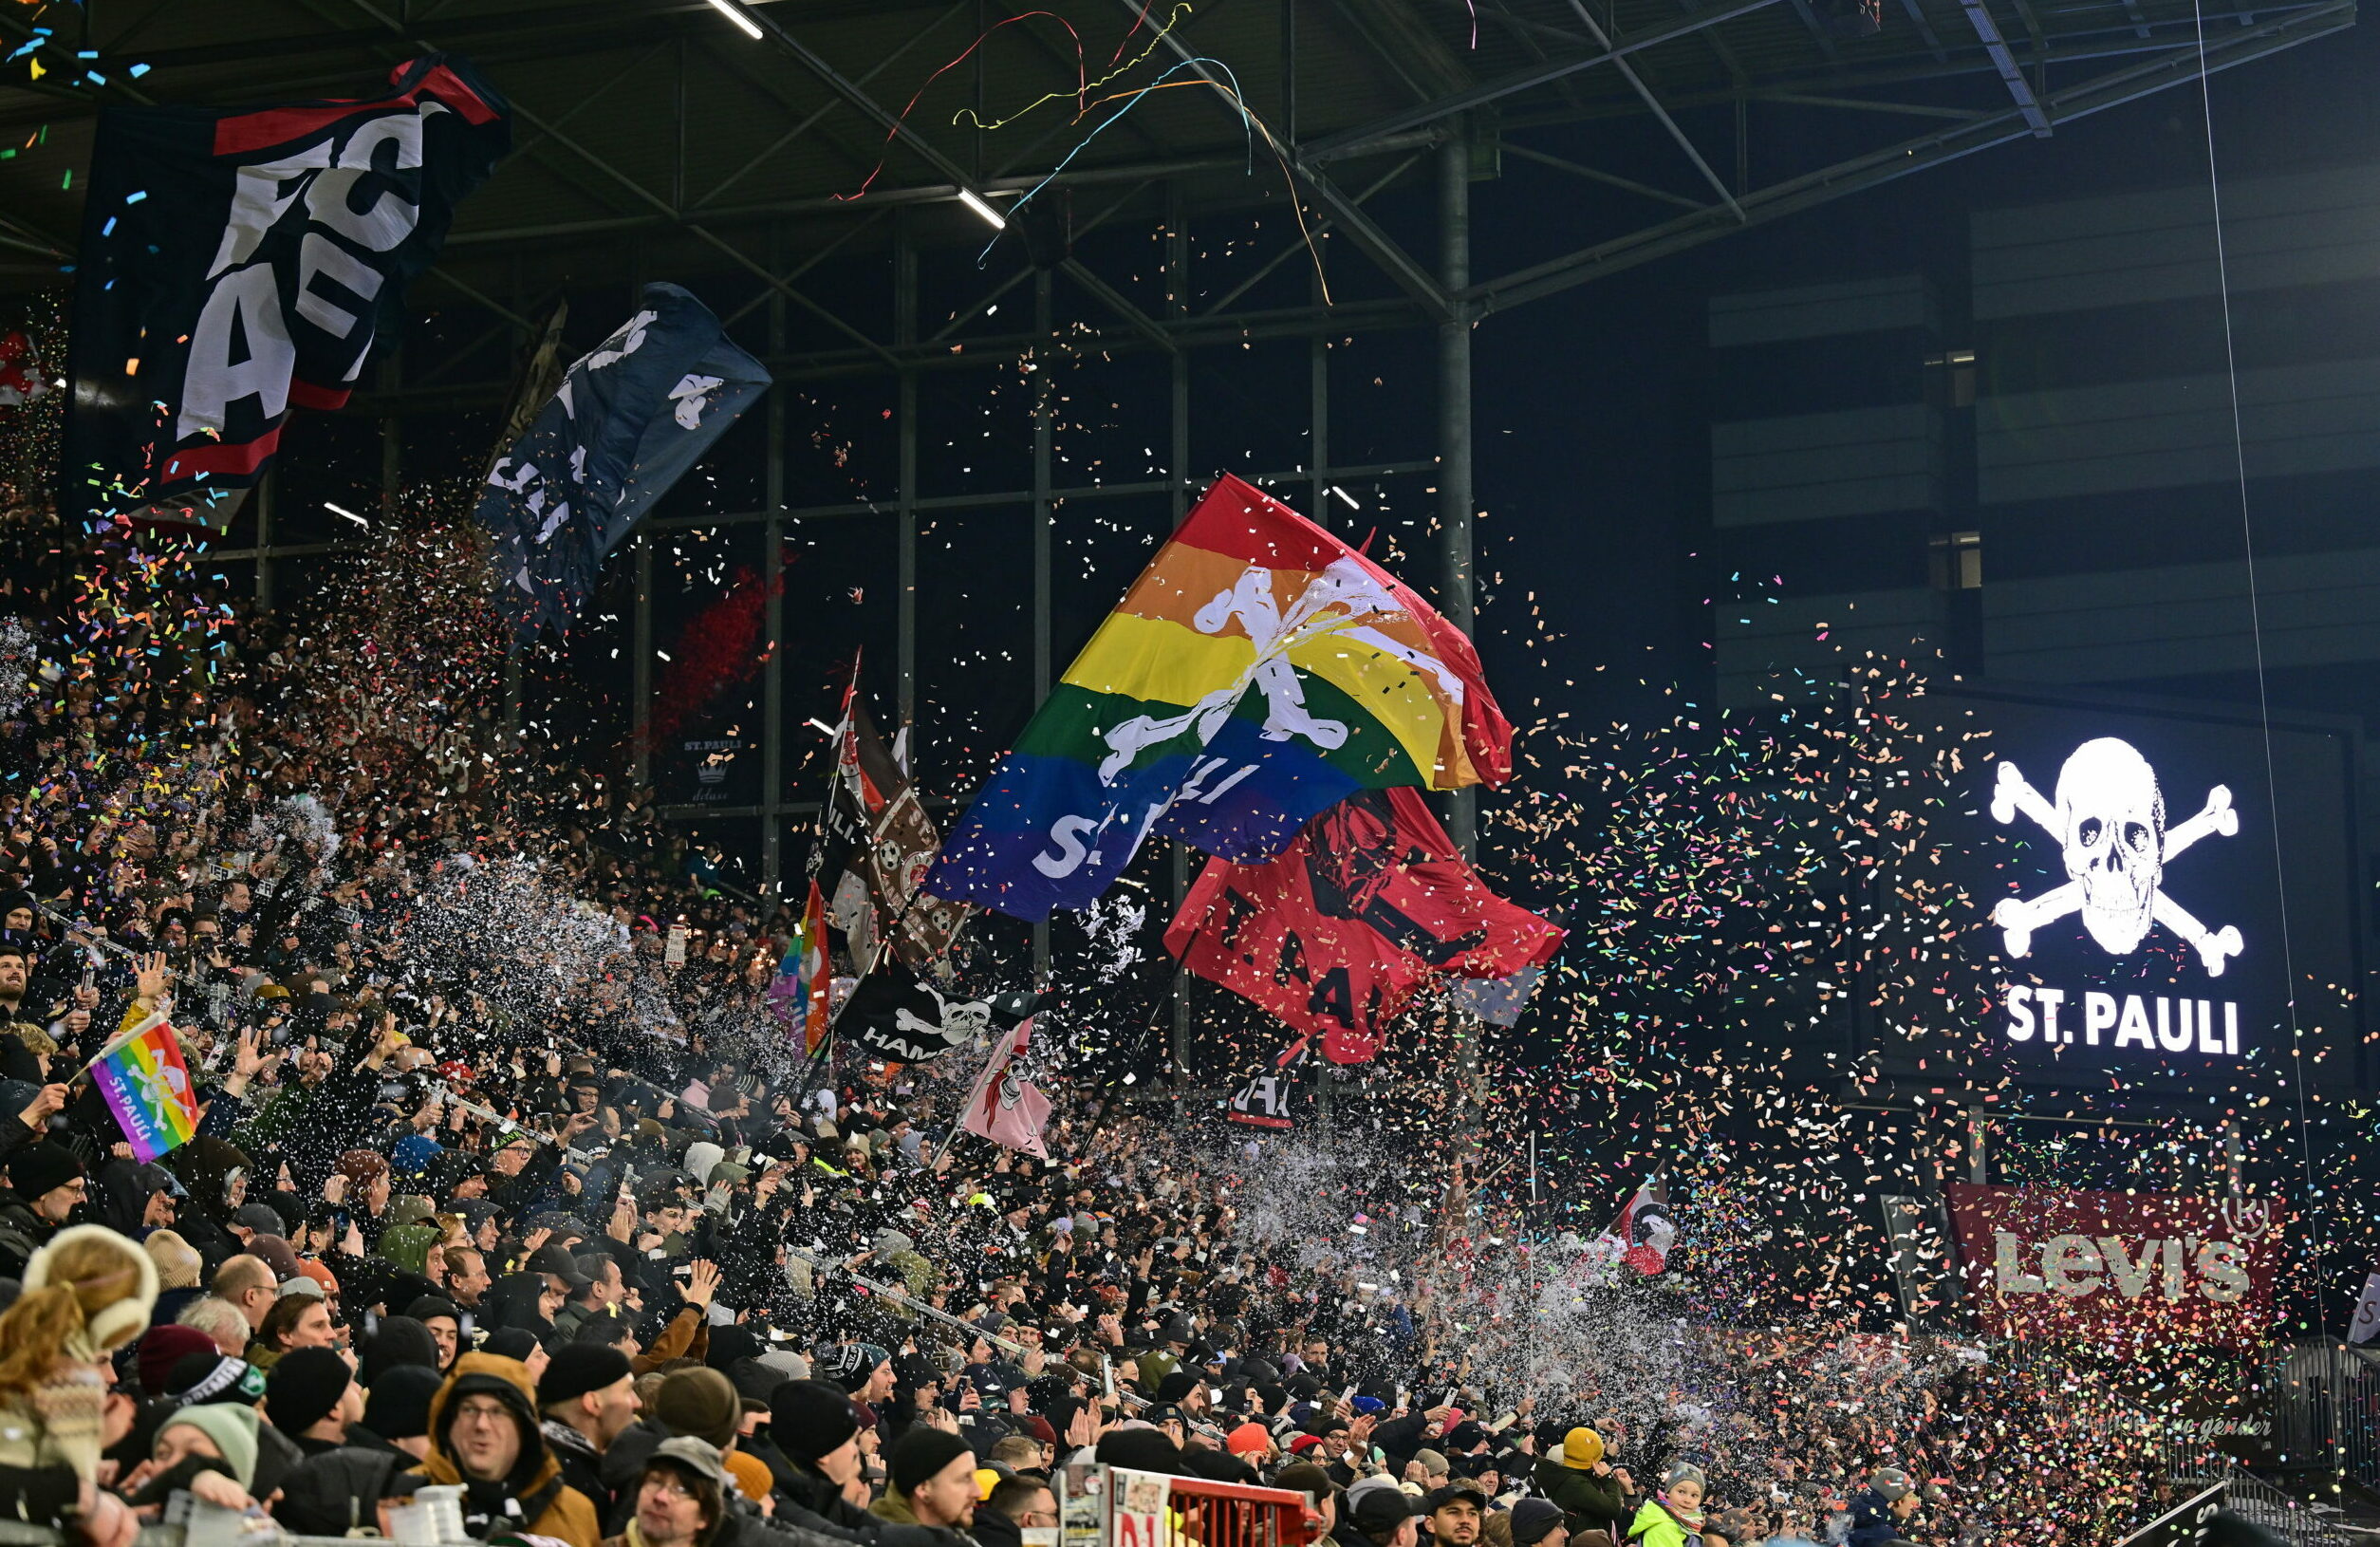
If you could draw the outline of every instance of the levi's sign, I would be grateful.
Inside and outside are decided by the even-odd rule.
[[[1952,1184],[1946,1190],[1959,1239],[1968,1295],[1982,1330],[2008,1336],[2058,1336],[2147,1347],[2168,1343],[2246,1344],[2262,1336],[2281,1247],[2276,1212],[2268,1199],[2244,1198],[2214,1202],[2179,1195],[2010,1188]]]

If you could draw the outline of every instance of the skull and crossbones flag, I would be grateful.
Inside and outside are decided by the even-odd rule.
[[[896,960],[884,960],[856,983],[834,1023],[834,1032],[871,1056],[903,1064],[926,1062],[988,1034],[1004,1035],[1032,1015],[1038,999],[1032,995],[1010,992],[971,998],[956,991],[947,993],[920,978]]]
[[[990,1057],[972,1089],[960,1122],[964,1130],[1045,1161],[1049,1159],[1041,1136],[1051,1104],[1024,1074],[1021,1065],[1029,1044],[1032,1022],[1030,1016],[995,1041]]]
[[[521,437],[490,468],[476,515],[493,539],[496,609],[525,637],[548,625],[564,632],[593,588],[602,565],[649,510],[772,383],[766,368],[726,337],[720,321],[694,295],[672,284],[646,285],[639,310],[597,346],[574,363]]]
[[[1081,909],[1108,889],[1153,829],[1236,863],[1261,864],[1281,852],[1315,814],[1358,790],[1500,785],[1510,774],[1511,730],[1487,686],[1472,642],[1384,568],[1248,483],[1225,475],[1199,500],[1064,674],[948,839],[926,890],[1039,923],[1054,908]]]
[[[332,410],[344,405],[380,332],[399,317],[404,287],[434,262],[458,203],[510,149],[510,108],[463,61],[432,53],[397,67],[378,97],[259,108],[111,107],[100,117],[75,274],[61,509],[83,518],[219,528],[273,458],[289,407]]]

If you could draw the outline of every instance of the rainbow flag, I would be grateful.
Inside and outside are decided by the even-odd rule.
[[[768,1006],[790,1035],[799,1030],[806,1053],[814,1055],[826,1041],[830,1024],[829,996],[831,980],[823,896],[814,879],[809,885],[807,905],[766,995]]]
[[[158,1016],[110,1045],[90,1066],[90,1074],[129,1142],[139,1164],[147,1164],[190,1141],[198,1123],[197,1102],[175,1030]]]
[[[1227,475],[1210,489],[1078,656],[947,841],[924,888],[938,898],[979,904],[1030,921],[1089,904],[1112,884],[1151,830],[1162,830],[1225,860],[1247,865],[1274,859],[1314,815],[1359,788],[1499,785],[1509,775],[1511,730],[1487,689],[1471,642],[1379,566],[1252,486]]]

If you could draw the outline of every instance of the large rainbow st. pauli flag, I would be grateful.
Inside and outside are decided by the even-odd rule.
[[[1075,660],[943,847],[924,889],[942,899],[972,902],[1032,921],[1091,903],[1114,882],[1150,831],[1159,829],[1223,859],[1249,865],[1273,859],[1314,815],[1359,788],[1497,786],[1509,775],[1511,729],[1486,687],[1471,641],[1383,568],[1272,497],[1227,475],[1209,490]]]
[[[111,1044],[89,1067],[88,1072],[127,1138],[139,1164],[148,1164],[188,1142],[197,1129],[197,1102],[175,1029],[159,1016]]]

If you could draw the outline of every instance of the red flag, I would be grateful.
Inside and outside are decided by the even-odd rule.
[[[1656,1173],[1639,1187],[1601,1242],[1616,1258],[1646,1277],[1657,1276],[1665,1270],[1667,1255],[1675,1243],[1676,1234],[1670,1212],[1665,1180]]]
[[[995,1042],[991,1055],[971,1090],[961,1124],[965,1130],[1045,1161],[1049,1158],[1040,1136],[1051,1107],[1048,1100],[1014,1065],[1027,1049],[1032,1022],[1030,1016]]]
[[[1464,861],[1413,788],[1358,792],[1315,817],[1275,860],[1254,867],[1211,860],[1166,934],[1166,945],[1186,969],[1230,988],[1309,1036],[1321,1035],[1324,1056],[1339,1064],[1362,1063],[1378,1054],[1385,1029],[1431,975],[1498,979],[1552,957],[1565,936],[1561,928],[1495,895]]]

